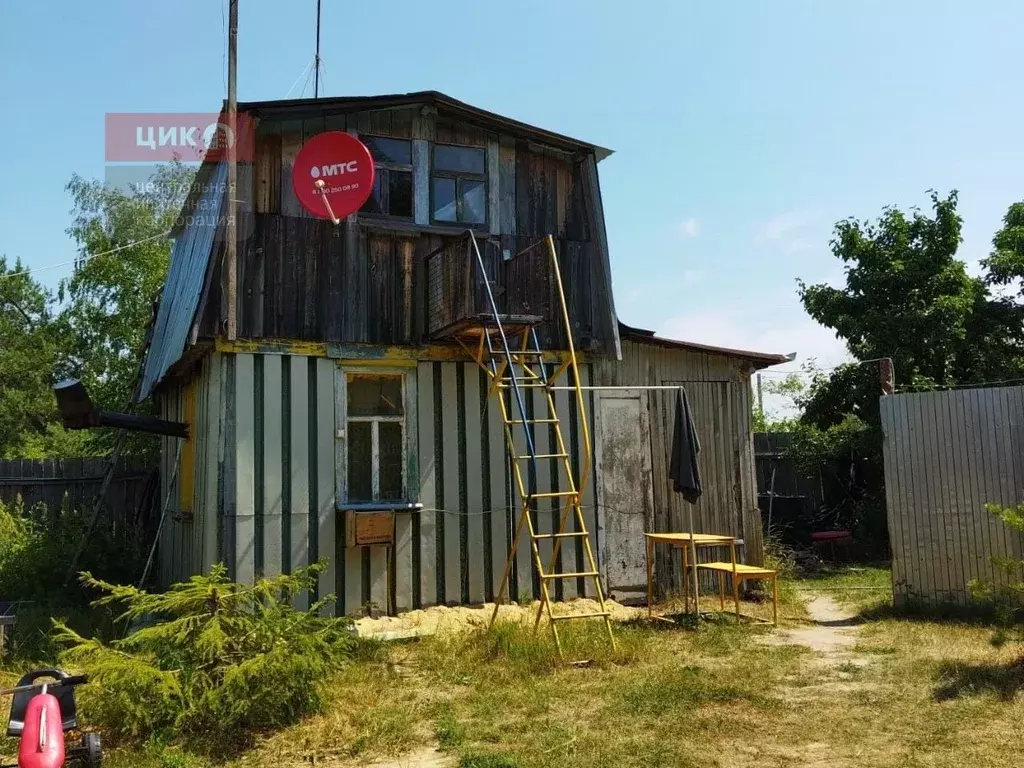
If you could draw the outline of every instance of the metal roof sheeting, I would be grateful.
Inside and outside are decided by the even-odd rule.
[[[202,292],[205,276],[216,238],[226,182],[226,163],[219,163],[207,180],[196,180],[204,185],[196,205],[192,208],[183,230],[175,241],[146,360],[138,397],[140,401],[148,397],[173,364],[182,356]]]
[[[684,349],[721,355],[749,361],[757,369],[764,368],[794,360],[797,353],[781,354],[766,353],[715,346],[693,342],[665,338],[655,335],[654,331],[629,326],[619,321],[619,329],[621,336],[638,342],[651,344],[667,348]]]
[[[430,90],[399,94],[345,97],[306,98],[248,102],[241,102],[236,106],[240,112],[252,113],[258,116],[287,115],[291,117],[322,117],[326,112],[335,111],[347,112],[380,109],[418,104],[439,106],[465,118],[481,122],[498,129],[531,137],[538,141],[593,150],[598,162],[612,155],[612,150],[578,139],[561,134],[474,106],[437,91]]]

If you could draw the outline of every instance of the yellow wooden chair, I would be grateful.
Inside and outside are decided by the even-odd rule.
[[[737,563],[725,562],[698,563],[699,568],[717,572],[718,576],[719,592],[721,608],[724,612],[724,599],[725,593],[724,580],[727,573],[732,577],[732,585],[736,616],[739,623],[741,617],[739,593],[740,585],[745,580],[770,580],[772,584],[773,614],[773,626],[778,626],[778,572],[771,569]]]

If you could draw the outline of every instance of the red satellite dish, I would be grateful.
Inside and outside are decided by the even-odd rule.
[[[292,185],[300,204],[313,216],[332,220],[336,225],[342,219],[359,210],[371,194],[375,175],[374,163],[369,149],[353,135],[338,130],[316,134],[301,147],[296,155],[292,173]]]

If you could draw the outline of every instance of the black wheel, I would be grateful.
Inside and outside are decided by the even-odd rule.
[[[102,757],[101,738],[99,733],[91,732],[83,734],[82,746],[84,755],[82,761],[84,768],[100,768],[102,761]]]

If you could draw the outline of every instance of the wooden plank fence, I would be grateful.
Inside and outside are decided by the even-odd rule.
[[[54,520],[65,510],[91,511],[108,465],[107,460],[102,458],[69,458],[65,459],[0,459],[0,501],[9,507],[21,503],[26,511],[38,504],[46,505],[50,520]],[[155,480],[153,464],[135,459],[122,459],[117,467],[105,500],[107,518],[117,528],[126,529],[132,524],[137,523],[139,514],[147,515]]]
[[[897,606],[909,602],[967,604],[971,599],[968,583],[975,578],[1006,584],[1006,574],[992,563],[992,556],[1022,558],[1024,540],[986,510],[985,504],[1016,505],[1024,502],[1024,387],[993,388],[891,395],[881,399],[888,521],[893,562],[894,595]]]

